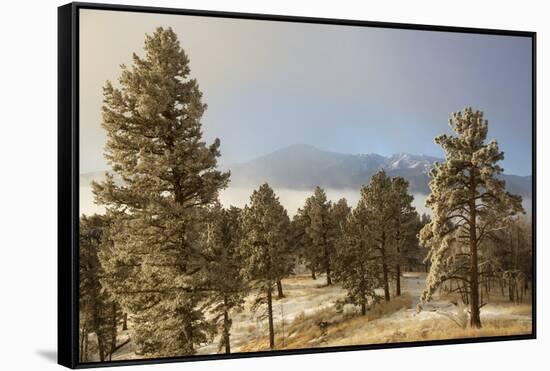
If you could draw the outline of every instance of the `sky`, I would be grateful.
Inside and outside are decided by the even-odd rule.
[[[250,160],[295,143],[306,143],[325,150],[346,153],[375,153],[386,155],[403,152],[443,157],[444,153],[433,141],[434,136],[450,132],[448,120],[452,112],[471,106],[484,112],[489,122],[489,138],[496,138],[506,157],[501,164],[508,174],[530,175],[532,171],[531,88],[531,39],[522,37],[468,34],[250,20],[90,10],[80,10],[80,173],[109,169],[102,155],[106,137],[101,125],[102,88],[106,80],[117,82],[121,64],[131,65],[132,52],[142,55],[144,37],[160,26],[173,28],[190,60],[191,76],[197,79],[208,107],[202,121],[205,140],[210,143],[216,137],[221,139],[221,164],[225,166]]]

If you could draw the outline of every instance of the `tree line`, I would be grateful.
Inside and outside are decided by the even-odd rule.
[[[384,286],[384,300],[390,301],[389,282],[396,282],[395,296],[400,295],[401,266],[408,248],[416,246],[418,256],[425,254],[414,238],[423,223],[411,204],[413,198],[407,192],[406,181],[399,177],[390,178],[381,170],[362,191],[362,196],[356,208],[352,210],[344,198],[332,204],[319,186],[292,220],[267,182],[253,192],[247,205],[241,209],[234,207],[225,209],[216,201],[195,212],[194,232],[184,231],[183,239],[174,238],[175,244],[169,244],[170,237],[157,231],[160,221],[148,215],[148,221],[155,224],[145,233],[145,224],[140,220],[141,236],[136,235],[137,230],[125,231],[128,213],[84,216],[81,220],[81,261],[81,285],[93,280],[93,290],[83,286],[81,300],[92,298],[92,302],[81,302],[81,314],[92,317],[105,311],[105,315],[88,326],[82,326],[82,343],[87,342],[89,332],[94,332],[98,338],[97,351],[101,360],[108,359],[115,349],[117,329],[124,313],[130,313],[132,320],[132,338],[143,356],[194,354],[197,346],[211,340],[216,333],[220,335],[219,351],[231,352],[231,313],[243,307],[245,295],[256,294],[252,309],[268,321],[270,348],[275,349],[273,301],[284,297],[282,280],[291,275],[299,264],[307,266],[314,278],[322,271],[328,286],[338,281],[348,293],[346,301],[361,308],[361,314],[365,315],[369,304],[382,299],[374,290]],[[376,216],[384,210],[387,214],[382,228]],[[186,253],[185,261],[176,260],[181,253]],[[82,354],[87,355],[87,349],[82,348]]]
[[[525,272],[526,230],[509,238],[504,223],[515,223],[514,215],[521,210],[521,199],[504,191],[504,183],[495,177],[502,171],[495,162],[503,158],[495,141],[485,145],[486,126],[472,110],[453,116],[452,124],[458,137],[442,136],[436,139],[448,154],[446,162],[432,169],[431,194],[426,204],[432,208],[434,218],[416,213],[406,179],[389,176],[381,169],[362,187],[358,204],[352,209],[345,199],[330,203],[323,188],[317,187],[291,220],[274,191],[267,183],[255,190],[244,208],[223,208],[218,201],[219,192],[228,185],[231,173],[218,170],[217,159],[221,156],[219,139],[208,145],[202,139],[201,118],[206,109],[197,81],[190,77],[189,59],[172,30],[160,28],[145,38],[144,57],[134,54],[131,68],[123,65],[118,87],[109,82],[104,86],[103,126],[107,134],[105,157],[122,180],[118,182],[108,172],[104,181],[92,183],[95,201],[106,208],[105,215],[83,216],[80,222],[80,361],[88,361],[91,354],[98,354],[101,361],[110,359],[117,348],[117,329],[131,319],[129,330],[139,356],[158,357],[195,354],[198,346],[220,335],[219,351],[231,352],[232,312],[243,307],[246,295],[255,294],[252,308],[268,321],[270,349],[276,348],[272,301],[284,296],[283,279],[293,274],[298,265],[304,265],[315,280],[321,273],[329,286],[337,281],[347,292],[346,302],[356,305],[364,316],[371,304],[402,294],[402,270],[420,266],[430,270],[425,300],[449,280],[458,280],[464,285],[460,291],[471,304],[472,325],[479,328],[479,286],[484,284],[487,296],[494,282],[506,279],[515,283],[512,296],[519,298],[529,277]],[[510,258],[497,267],[481,264],[477,258],[481,251],[498,255],[498,241],[510,241]],[[89,333],[95,334],[96,342],[89,342]]]

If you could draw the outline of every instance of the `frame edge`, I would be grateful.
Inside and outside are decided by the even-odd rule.
[[[74,278],[75,267],[74,266],[76,250],[73,245],[74,230],[73,225],[74,215],[73,190],[73,146],[74,120],[75,116],[74,103],[75,94],[74,87],[75,72],[74,67],[75,60],[74,47],[75,30],[74,13],[75,6],[71,3],[58,7],[58,152],[58,249],[57,306],[58,310],[57,325],[57,363],[66,367],[75,368],[78,357],[76,352],[78,341],[74,336],[74,325],[78,319],[73,304],[77,299],[74,294],[76,282]]]

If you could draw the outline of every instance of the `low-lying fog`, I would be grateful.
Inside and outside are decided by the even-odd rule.
[[[309,190],[303,190],[276,188],[275,191],[281,203],[286,209],[290,217],[294,216],[299,208],[304,205],[305,199],[313,194],[313,189]],[[220,192],[220,201],[224,207],[234,206],[241,207],[248,203],[252,192],[255,188],[242,188],[230,187]],[[103,213],[105,209],[93,203],[93,195],[89,186],[80,186],[80,213],[88,215],[95,213]],[[359,190],[345,189],[324,189],[329,200],[335,202],[344,197],[352,208],[356,206],[360,195]],[[420,214],[425,213],[432,214],[425,206],[426,194],[414,194],[414,205]],[[524,199],[524,207],[529,215],[531,212],[531,199]]]
[[[274,189],[281,203],[286,209],[290,217],[294,216],[299,208],[303,206],[306,198],[313,194],[313,189],[309,190],[281,189]],[[250,197],[254,188],[240,188],[230,187],[220,192],[220,201],[224,207],[234,206],[242,208],[245,204],[249,203]],[[93,195],[89,186],[80,186],[80,208],[81,214],[90,215],[94,213],[103,213],[105,209],[101,206],[94,204]],[[360,195],[359,190],[343,189],[324,189],[329,200],[335,202],[342,198],[346,198],[350,206],[356,207]],[[420,213],[429,212],[424,206],[426,195],[416,194],[414,203],[417,209]]]
[[[303,206],[306,198],[313,194],[313,189],[309,190],[281,189],[274,189],[281,203],[286,209],[290,217],[294,216],[299,208]],[[228,188],[220,193],[220,201],[223,206],[227,207],[231,205],[239,207],[244,207],[249,201],[253,188]],[[342,198],[346,198],[348,205],[355,207],[359,201],[360,195],[360,190],[344,189],[325,189],[328,200],[335,202]],[[424,205],[427,195],[416,194],[414,204],[420,214],[429,212]]]

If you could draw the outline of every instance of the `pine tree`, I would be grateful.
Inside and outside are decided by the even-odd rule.
[[[331,275],[332,261],[334,253],[334,247],[330,239],[331,222],[330,215],[331,204],[327,199],[325,191],[317,185],[312,196],[306,200],[306,205],[307,219],[309,223],[306,227],[305,232],[311,242],[311,246],[309,247],[312,251],[307,254],[311,260],[310,265],[314,265],[319,264],[326,274],[326,279],[327,285],[332,285],[332,280]]]
[[[197,287],[196,275],[207,266],[207,257],[201,252],[200,237],[202,209],[217,199],[218,191],[227,185],[229,174],[216,171],[220,143],[217,138],[209,147],[202,141],[201,118],[206,108],[197,81],[190,77],[189,60],[172,29],[158,28],[153,34],[146,36],[144,57],[133,54],[133,67],[123,66],[118,88],[109,82],[104,86],[103,127],[107,132],[105,155],[113,169],[123,179],[122,184],[116,184],[111,174],[104,181],[93,185],[96,202],[106,206],[108,214],[115,220],[111,235],[112,248],[100,256],[102,264],[107,273],[103,283],[133,318],[132,337],[140,354],[146,357],[156,357],[194,354],[196,345],[207,340],[210,327],[199,307],[206,294]]]
[[[390,301],[390,295],[389,279],[390,275],[390,266],[394,258],[391,250],[394,227],[395,227],[395,203],[393,202],[392,179],[386,175],[385,171],[381,170],[372,176],[369,184],[361,188],[361,197],[369,216],[369,222],[371,235],[375,242],[375,248],[378,252],[380,269],[382,276],[382,281],[385,301]]]
[[[338,242],[345,234],[345,227],[347,223],[349,217],[351,213],[351,208],[349,207],[345,198],[342,198],[332,205],[329,211],[330,217],[330,244],[335,247],[338,243]]]
[[[224,209],[218,204],[216,204],[208,210],[206,226],[203,232],[202,241],[204,248],[204,252],[209,257],[207,269],[203,271],[204,276],[202,285],[212,291],[208,299],[209,311],[215,314],[212,320],[221,331],[222,335],[220,339],[219,349],[224,348],[226,354],[231,353],[230,340],[232,322],[231,311],[240,309],[244,303],[244,297],[247,291],[247,284],[242,273],[242,261],[239,251],[241,236],[240,220],[241,210],[235,207]]]
[[[309,216],[311,207],[311,197],[305,200],[305,205],[301,208],[299,208],[291,223],[291,244],[296,247],[297,254],[301,262],[305,264],[306,268],[311,272],[311,276],[314,280],[317,278],[316,273],[319,267],[320,255],[319,251],[313,248],[313,243],[309,235],[306,231],[311,222],[311,220]]]
[[[361,310],[361,315],[366,315],[370,297],[372,302],[376,302],[380,299],[375,291],[381,284],[378,260],[378,252],[376,248],[376,243],[371,232],[370,219],[371,219],[363,198],[362,198],[356,207],[341,225],[343,232],[341,237],[336,244],[335,267],[335,278],[347,292],[346,302],[359,306]]]
[[[108,291],[103,289],[100,282],[105,273],[100,264],[98,255],[101,249],[105,248],[105,237],[109,222],[106,217],[98,215],[89,216],[81,216],[79,229],[80,241],[79,246],[80,250],[79,259],[79,300],[80,322],[80,361],[85,362],[91,360],[89,355],[94,353],[89,345],[88,336],[90,332],[95,333],[97,341],[97,354],[100,361],[109,360],[117,345],[117,328],[121,315],[119,305],[112,297]]]
[[[498,177],[504,171],[498,164],[504,157],[504,153],[500,151],[496,139],[486,143],[488,131],[488,121],[484,120],[482,112],[467,108],[460,112],[454,113],[448,123],[456,135],[440,135],[434,139],[445,151],[445,161],[434,166],[430,173],[430,194],[425,204],[433,210],[433,220],[423,228],[420,234],[421,242],[430,249],[431,266],[423,299],[428,301],[441,283],[451,279],[460,281],[468,298],[470,309],[470,326],[477,328],[481,327],[480,314],[479,275],[480,258],[488,236],[505,227],[507,220],[523,210],[520,196],[510,194],[505,189],[505,182]]]
[[[288,271],[288,238],[290,222],[286,211],[270,186],[266,182],[251,194],[250,203],[243,209],[242,228],[243,233],[241,245],[241,253],[244,260],[244,270],[248,279],[254,282],[254,286],[258,291],[258,296],[253,309],[256,309],[262,304],[267,304],[267,315],[269,327],[269,337],[270,349],[275,349],[273,315],[272,294],[274,286]]]
[[[394,207],[392,211],[393,215],[391,222],[393,224],[391,230],[394,247],[395,275],[396,287],[396,296],[401,296],[401,266],[404,260],[403,250],[410,244],[415,242],[417,232],[416,230],[418,215],[413,205],[414,197],[408,193],[408,183],[403,177],[394,177],[391,182],[392,184],[392,196],[391,205]]]

